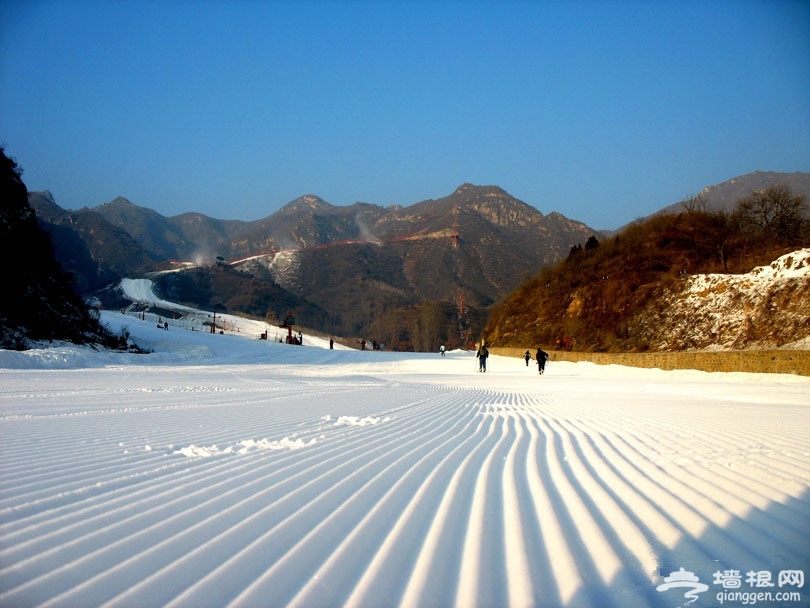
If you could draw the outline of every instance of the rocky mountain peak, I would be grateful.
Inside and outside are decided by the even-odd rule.
[[[300,197],[283,206],[278,213],[283,214],[288,214],[331,209],[331,205],[319,197],[311,194],[307,194]]]
[[[118,196],[111,201],[101,206],[114,207],[123,207],[136,206],[130,201],[126,198],[122,196]]]
[[[503,226],[527,226],[536,223],[543,219],[543,214],[533,207],[515,198],[504,190],[497,186],[476,186],[466,183],[460,186],[445,200],[448,204],[452,204],[456,209],[470,211],[481,215],[493,224]]]

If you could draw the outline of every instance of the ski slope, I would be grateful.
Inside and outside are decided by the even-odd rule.
[[[272,326],[264,322],[228,314],[218,313],[214,314],[164,300],[155,294],[153,281],[145,278],[135,279],[126,278],[121,280],[120,287],[124,295],[134,303],[126,312],[131,315],[138,316],[156,323],[168,323],[170,327],[198,331],[210,331],[214,323],[217,332],[254,337],[266,332],[267,338],[273,340],[284,339],[286,332],[277,326]],[[141,312],[144,307],[151,307],[170,312],[173,318],[164,318],[160,315],[152,312]]]
[[[521,360],[491,356],[487,374],[478,373],[473,353],[419,354],[328,349],[314,339],[294,347],[247,336],[158,329],[153,323],[106,311],[102,319],[115,330],[125,326],[150,355],[107,353],[67,345],[26,352],[0,351],[0,606],[244,607],[533,606],[612,607],[739,606],[808,606],[810,593],[810,379],[801,376],[648,370],[577,363],[550,362],[543,377]]]

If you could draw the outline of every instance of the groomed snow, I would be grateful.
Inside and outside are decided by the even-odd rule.
[[[108,353],[70,346],[23,352],[0,351],[0,606],[137,607],[296,606],[567,606],[631,608],[647,606],[744,606],[741,593],[798,594],[784,602],[756,600],[758,606],[808,606],[810,593],[810,379],[797,376],[667,371],[553,362],[542,377],[520,359],[491,357],[487,374],[477,373],[472,353],[418,354],[327,349],[322,341],[305,337],[305,346],[290,346],[253,337],[156,328],[155,323],[105,312],[102,319],[116,330],[125,324],[138,343],[155,351],[147,355]]]

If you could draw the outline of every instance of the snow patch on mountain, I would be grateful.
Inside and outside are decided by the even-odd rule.
[[[662,350],[689,349],[772,348],[805,344],[810,338],[810,247],[781,256],[769,265],[755,268],[743,275],[705,274],[688,277],[681,289],[665,294],[666,309],[652,316],[664,334],[656,348]],[[649,318],[646,325],[654,325]]]
[[[286,289],[290,289],[296,287],[300,269],[300,260],[297,250],[283,250],[274,255],[268,267],[272,274],[275,281],[281,286]]]

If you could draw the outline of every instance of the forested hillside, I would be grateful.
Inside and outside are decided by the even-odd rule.
[[[119,346],[119,340],[103,328],[74,290],[69,278],[56,260],[49,237],[40,227],[35,214],[28,202],[28,193],[17,164],[0,149],[0,256],[4,261],[4,294],[0,301],[0,349],[26,349],[32,341],[49,340],[64,340],[80,343],[100,343],[110,346]]]
[[[810,244],[810,229],[806,215],[806,199],[781,186],[755,192],[741,200],[733,213],[711,212],[689,209],[677,214],[657,216],[630,226],[618,235],[601,243],[593,237],[582,247],[573,247],[565,260],[540,272],[494,308],[484,333],[486,339],[499,346],[519,346],[540,345],[555,349],[568,338],[573,349],[597,351],[642,351],[659,348],[661,343],[671,344],[670,348],[683,347],[665,339],[666,333],[675,330],[662,324],[665,314],[683,292],[690,276],[705,273],[745,273],[755,267],[769,264],[779,256]],[[779,306],[773,305],[769,325],[777,333],[784,311]],[[757,336],[762,339],[764,330],[760,329]],[[806,280],[799,289],[807,290]]]

